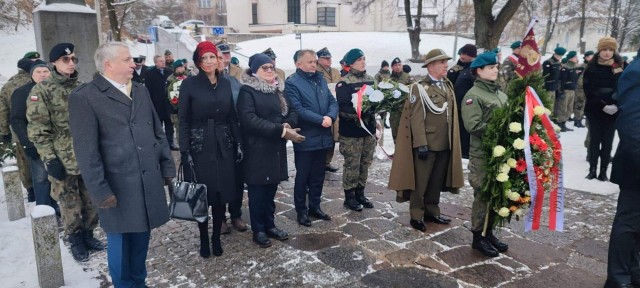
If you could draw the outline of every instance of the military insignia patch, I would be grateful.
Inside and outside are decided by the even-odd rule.
[[[338,83],[337,86],[337,87],[341,87],[342,85],[342,83]]]
[[[30,101],[38,101],[38,96],[33,95],[31,96],[30,97]]]
[[[416,96],[412,94],[409,99],[410,101],[410,103],[415,103],[417,99],[416,100]]]
[[[473,99],[468,99],[465,101],[466,105],[470,105],[473,104]]]
[[[66,50],[64,50],[67,55],[71,54],[71,52],[69,48],[68,47],[64,49]]]

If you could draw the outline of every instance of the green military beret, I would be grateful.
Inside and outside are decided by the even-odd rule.
[[[184,62],[181,60],[175,60],[172,65],[172,66],[174,69],[180,67],[184,65]]]
[[[568,51],[565,48],[561,47],[557,47],[556,49],[555,47],[554,53],[560,56],[564,56],[564,54]]]
[[[586,57],[596,54],[592,51],[590,50],[585,52],[584,57]]]
[[[238,58],[234,57],[232,57],[230,61],[230,63],[235,65],[239,65],[239,62]]]
[[[497,54],[496,53],[492,51],[493,52],[486,52],[481,54],[471,63],[470,67],[473,69],[477,68],[481,68],[488,65],[493,65],[498,64]]]
[[[510,47],[512,49],[516,49],[521,47],[522,43],[521,41],[516,41],[512,43]]]
[[[36,59],[40,58],[40,54],[36,51],[29,51],[31,52],[27,52],[23,57],[23,58],[30,59]]]
[[[347,65],[351,65],[352,64],[361,57],[365,56],[364,55],[364,53],[361,49],[355,48],[347,52],[344,57],[344,60]]]
[[[565,58],[567,59],[571,59],[577,56],[577,52],[575,51],[569,51],[566,56]]]

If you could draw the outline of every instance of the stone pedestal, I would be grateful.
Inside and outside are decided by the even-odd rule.
[[[79,61],[76,65],[80,80],[86,82],[91,81],[96,70],[95,64],[93,60],[93,55],[99,44],[98,27],[95,10],[91,9],[81,0],[46,0],[33,11],[37,50],[41,53],[45,62],[49,62],[49,53],[52,47],[59,43],[72,43],[75,47],[74,52]]]
[[[22,190],[22,185],[19,176],[19,172],[17,166],[11,166],[7,167],[2,167],[2,174],[4,182],[4,188],[7,207],[9,221],[13,221],[18,220],[25,217],[25,213],[24,198]]]
[[[31,213],[31,220],[38,278],[40,288],[54,288],[64,286],[64,277],[57,228],[57,222],[54,209],[46,205],[37,205]]]

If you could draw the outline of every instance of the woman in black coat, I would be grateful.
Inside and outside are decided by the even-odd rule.
[[[274,199],[279,182],[288,179],[288,174],[286,152],[286,140],[297,142],[303,141],[304,137],[298,134],[299,129],[291,129],[297,125],[297,114],[292,108],[290,100],[284,96],[282,85],[284,84],[282,79],[277,79],[275,72],[275,67],[270,57],[264,54],[255,54],[249,60],[249,69],[243,80],[244,84],[239,91],[237,107],[243,142],[245,146],[245,158],[243,164],[243,178],[248,187],[249,204],[251,225],[253,233],[253,241],[264,248],[271,246],[269,237],[285,241],[289,234],[275,227],[274,220],[275,206]]]
[[[239,142],[240,137],[236,113],[234,108],[230,83],[223,77],[219,77],[217,69],[218,65],[217,49],[214,44],[208,41],[199,43],[194,53],[193,59],[200,71],[199,75],[184,80],[180,88],[179,105],[179,144],[181,151],[181,163],[186,176],[190,179],[188,161],[192,158],[197,182],[207,185],[208,202],[212,209],[213,229],[211,240],[212,251],[215,256],[220,256],[223,252],[220,241],[220,232],[221,224],[225,217],[225,204],[235,200],[235,169],[230,169],[237,161],[241,161],[242,154]],[[206,259],[209,255],[208,220],[202,223],[198,223],[200,234],[200,255]]]
[[[610,161],[613,141],[615,133],[615,120],[617,116],[617,104],[614,98],[616,90],[618,78],[622,73],[624,66],[622,58],[616,51],[618,46],[617,41],[613,38],[609,37],[605,37],[599,40],[598,47],[598,51],[588,65],[583,76],[583,85],[586,97],[585,114],[589,122],[589,130],[590,140],[588,149],[589,171],[586,179],[595,179],[598,163],[598,158],[600,158],[600,170],[597,179],[601,181],[608,181],[607,172],[607,168]]]

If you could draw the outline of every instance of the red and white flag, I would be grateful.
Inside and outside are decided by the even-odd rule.
[[[523,78],[530,73],[541,69],[541,56],[539,52],[537,43],[535,37],[533,26],[538,22],[537,18],[533,18],[530,23],[527,30],[527,33],[523,39],[517,66],[514,72],[521,78]]]

